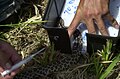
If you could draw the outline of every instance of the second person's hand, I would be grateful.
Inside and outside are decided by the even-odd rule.
[[[89,33],[96,34],[96,32],[94,24],[95,23],[97,24],[99,31],[100,29],[101,34],[107,36],[109,35],[107,30],[103,21],[103,19],[107,19],[111,21],[115,20],[114,24],[115,22],[117,25],[117,21],[110,15],[109,8],[109,0],[80,0],[80,2],[78,8],[76,12],[76,14],[73,20],[68,29],[68,33],[70,37],[71,36],[79,24],[81,22],[85,23],[87,27]]]
[[[21,57],[19,56],[17,52],[14,48],[15,47],[13,47],[8,43],[4,41],[0,40],[0,73],[1,73],[6,70],[11,68],[12,66],[20,61],[21,61]],[[12,74],[7,75],[4,77],[0,76],[0,79],[12,79],[20,70],[20,68],[19,68],[14,71],[10,73]]]

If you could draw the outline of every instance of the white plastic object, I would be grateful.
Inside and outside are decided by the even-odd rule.
[[[10,73],[18,68],[24,64],[25,64],[31,60],[32,60],[33,57],[42,52],[46,49],[44,48],[42,48],[42,49],[35,53],[29,56],[18,63],[12,66],[12,68],[8,70],[6,70],[0,74],[2,75],[0,76],[4,77],[8,74],[10,74]]]

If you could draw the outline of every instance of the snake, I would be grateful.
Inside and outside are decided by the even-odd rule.
[[[81,34],[80,36],[77,30],[74,35],[74,40],[75,38],[74,42],[75,41],[73,45],[74,47],[73,46],[73,50],[72,54],[65,54],[61,59],[60,57],[59,61],[53,62],[49,64],[44,66],[39,64],[39,65],[35,66],[31,67],[33,66],[30,67],[27,67],[14,76],[14,78],[12,79],[39,79],[41,77],[46,77],[50,74],[57,72],[63,71],[68,69],[74,65],[77,65],[75,64],[80,63],[81,54],[80,50],[81,44]]]
[[[78,63],[79,63],[81,54],[80,52],[73,52],[75,53],[66,56],[59,60],[59,63],[58,61],[47,65],[45,66],[37,65],[39,66],[34,67],[30,67],[26,68],[17,74],[13,79],[39,79],[41,77],[45,77],[49,75],[50,74],[61,71],[66,70],[72,66]]]

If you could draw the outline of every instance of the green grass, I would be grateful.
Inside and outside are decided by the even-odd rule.
[[[6,40],[6,41],[11,43],[15,48],[18,52],[18,53],[22,54],[22,56],[23,58],[30,54],[31,52],[35,50],[39,50],[40,47],[44,46],[44,45],[49,47],[45,54],[43,55],[42,59],[38,60],[39,59],[33,59],[39,63],[41,62],[46,65],[50,62],[52,62],[56,61],[56,56],[57,56],[54,50],[54,45],[50,47],[49,46],[49,40],[47,34],[47,33],[42,27],[41,29],[40,23],[44,22],[48,22],[46,21],[42,21],[41,19],[42,15],[39,14],[38,4],[35,4],[31,3],[34,8],[35,14],[34,16],[31,16],[31,14],[28,14],[29,18],[24,18],[28,20],[24,21],[21,19],[22,20],[18,23],[14,24],[7,24],[3,26],[7,26],[15,28],[7,32],[1,32],[0,34],[0,38]],[[111,52],[112,45],[112,41],[108,40],[102,51],[97,51],[99,52],[95,53],[90,57],[85,58],[84,56],[82,57],[81,58],[82,64],[79,64],[74,67],[67,70],[68,71],[59,72],[55,74],[56,78],[54,79],[105,79],[110,78],[108,79],[113,79],[113,74],[118,75],[118,76],[115,76],[114,79],[118,79],[118,78],[120,73],[118,72],[116,73],[114,72],[120,69],[119,65],[120,63],[120,54],[117,55],[113,57],[113,52]],[[0,27],[2,26],[4,25],[0,25]],[[28,13],[30,13],[29,11]]]
[[[106,79],[109,75],[110,74],[113,72],[115,67],[117,67],[117,63],[119,63],[120,59],[120,54],[119,54],[114,57],[113,58],[113,54],[111,50],[112,48],[112,41],[108,40],[106,43],[106,47],[105,45],[102,51],[98,51],[97,54],[100,55],[96,57],[95,55],[94,58],[94,62],[96,70],[96,75],[98,79]],[[112,62],[109,62],[110,61]]]

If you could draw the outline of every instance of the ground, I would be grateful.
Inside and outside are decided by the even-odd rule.
[[[47,33],[47,31],[43,28],[42,27],[42,18],[44,15],[45,8],[47,4],[47,0],[37,0],[36,2],[31,0],[32,1],[26,0],[26,5],[23,5],[21,9],[19,11],[20,21],[16,24],[9,24],[9,26],[13,27],[13,28],[6,32],[1,32],[1,39],[3,39],[7,41],[13,45],[20,55],[24,58],[34,52],[37,51],[43,47],[46,46],[49,48],[50,44],[49,39]],[[91,62],[92,58],[86,59],[84,55],[81,60],[85,64],[80,65],[78,64],[74,67],[71,68],[66,71],[58,72],[54,74],[55,78],[52,77],[51,79],[93,79],[97,79],[95,73],[95,68],[92,63],[94,62]],[[41,57],[38,56],[38,57],[26,65],[25,67],[31,66],[31,63],[33,65],[39,64],[40,60],[41,62]],[[119,69],[120,69],[119,66],[115,66],[117,67],[116,70],[113,70],[115,74],[116,74],[116,72],[118,77]],[[113,77],[110,77],[111,74],[112,76],[112,73],[111,73],[107,79],[113,79]],[[120,78],[116,78],[116,75],[115,75],[114,79],[118,79]],[[42,78],[45,79],[49,79],[51,78]],[[51,46],[50,48],[52,49]],[[24,66],[23,67],[24,69]]]

